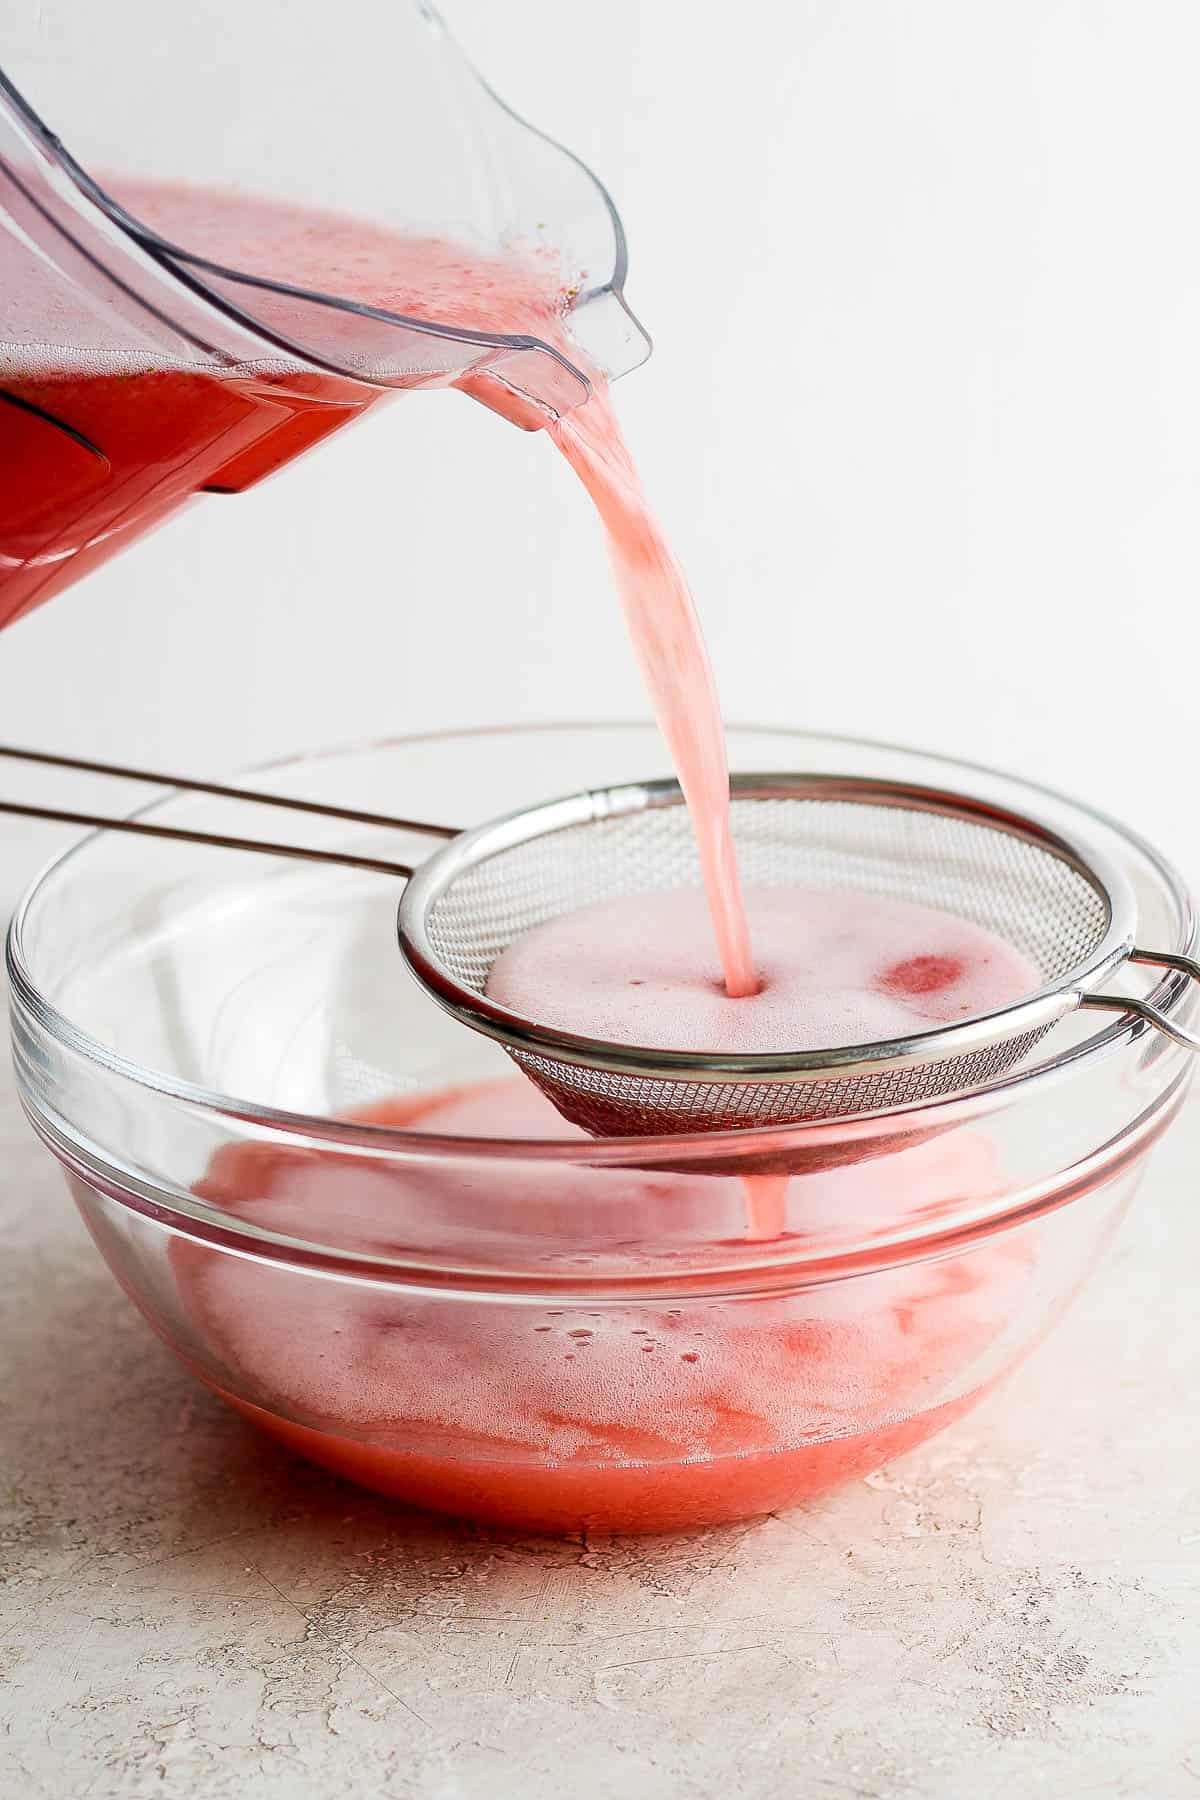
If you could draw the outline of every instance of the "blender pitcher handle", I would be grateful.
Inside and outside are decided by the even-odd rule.
[[[1093,994],[1084,994],[1080,1001],[1081,1007],[1121,1012],[1137,1018],[1152,1026],[1174,1043],[1193,1052],[1200,1052],[1200,1035],[1180,1025],[1146,1001],[1129,996]],[[1133,963],[1170,969],[1178,972],[1200,985],[1200,960],[1178,953],[1150,951],[1134,947],[1127,959]]]

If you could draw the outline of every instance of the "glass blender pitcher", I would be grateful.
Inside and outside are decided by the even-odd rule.
[[[645,360],[650,343],[621,297],[627,258],[620,220],[606,191],[577,158],[520,120],[484,85],[424,0],[345,0],[336,8],[306,0],[200,0],[188,8],[149,9],[139,0],[79,8],[72,0],[16,0],[0,30],[0,627],[32,609],[196,496],[244,491],[396,389],[459,387],[529,429],[579,405],[590,391],[589,369],[613,378]],[[480,299],[483,272],[516,252],[553,282],[557,311],[495,321]]]

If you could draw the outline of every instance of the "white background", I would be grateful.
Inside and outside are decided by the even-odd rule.
[[[447,19],[504,96],[592,163],[617,196],[631,240],[630,300],[657,340],[652,362],[622,383],[619,402],[637,455],[694,579],[729,716],[897,738],[1005,765],[1074,791],[1132,820],[1200,876],[1200,823],[1193,800],[1200,634],[1194,601],[1200,564],[1200,108],[1200,12],[1184,0],[1010,0],[1002,7],[948,0],[834,0],[685,7],[681,1],[445,0]],[[592,516],[551,449],[454,394],[405,397],[254,494],[208,501],[0,638],[0,736],[206,773],[315,743],[457,723],[644,712]],[[55,831],[6,832],[5,893],[54,845]]]

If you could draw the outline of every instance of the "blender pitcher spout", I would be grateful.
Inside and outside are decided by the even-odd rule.
[[[552,419],[584,402],[593,371],[613,379],[645,361],[650,341],[623,299],[627,252],[621,220],[605,188],[578,158],[516,115],[479,76],[427,0],[406,0],[379,22],[377,9],[350,1],[333,15],[327,5],[216,0],[185,21],[164,20],[148,35],[141,0],[117,0],[94,22],[68,0],[29,3],[0,34],[0,101],[64,202],[75,201],[77,234],[92,237],[107,221],[156,265],[165,282],[156,302],[171,320],[207,302],[222,320],[320,368],[381,387],[460,386],[486,400],[505,389]],[[389,239],[450,244],[470,258],[523,258],[562,299],[558,318],[495,323],[435,266],[433,280],[378,278]],[[243,229],[231,233],[222,198],[249,198],[272,213],[243,213]],[[192,190],[191,205],[179,203],[180,184]]]
[[[148,16],[143,0],[80,8],[74,0],[13,0],[0,27],[0,460],[0,627],[23,615],[198,495],[242,492],[393,391],[457,387],[526,429],[544,425],[584,403],[596,377],[615,378],[646,360],[650,342],[625,303],[626,245],[619,216],[604,187],[577,157],[520,119],[484,83],[425,0],[399,0],[381,9],[362,0],[213,0]]]

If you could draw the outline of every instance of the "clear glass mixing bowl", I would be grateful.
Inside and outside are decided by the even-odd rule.
[[[1076,1015],[1008,1079],[965,1097],[864,1118],[710,1137],[591,1141],[560,1122],[496,1048],[441,1015],[407,975],[395,946],[396,883],[377,875],[99,834],[56,860],[34,884],[12,924],[9,948],[16,1069],[23,1101],[114,1273],[162,1339],[203,1383],[287,1444],[346,1476],[421,1506],[541,1530],[655,1530],[764,1513],[864,1473],[958,1417],[1034,1344],[1080,1284],[1130,1201],[1151,1147],[1177,1111],[1190,1073],[1188,1056],[1157,1033],[1114,1015]],[[555,792],[666,773],[657,735],[645,726],[555,726],[435,735],[294,758],[250,777],[271,789],[465,826]],[[1194,950],[1192,909],[1178,878],[1147,844],[1098,815],[999,775],[888,747],[749,728],[730,733],[735,769],[837,770],[966,788],[1083,833],[1119,863],[1138,893],[1141,940],[1167,950]],[[212,798],[166,796],[156,818],[244,834],[247,812]],[[401,857],[421,849],[414,837],[306,821],[311,842]],[[1182,981],[1129,971],[1130,986],[1181,1018],[1190,1001]]]

